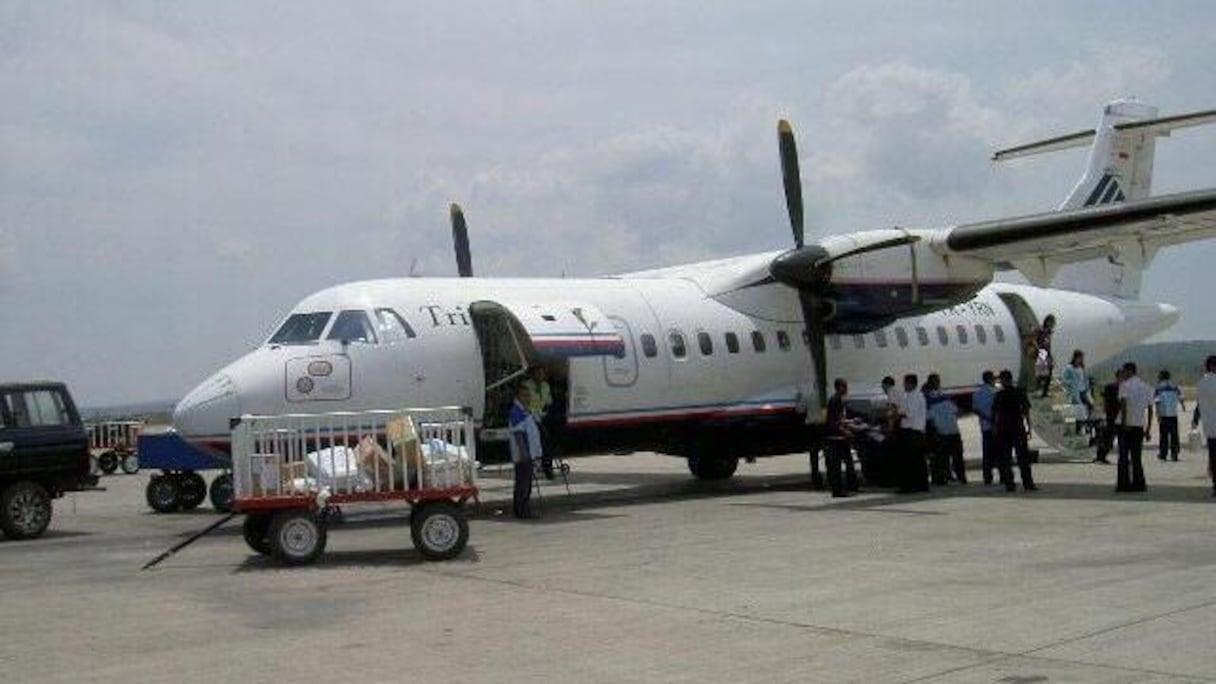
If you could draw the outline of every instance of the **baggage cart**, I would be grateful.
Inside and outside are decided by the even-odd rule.
[[[114,474],[120,467],[125,474],[137,473],[140,467],[136,451],[138,437],[143,427],[143,423],[138,421],[103,421],[89,423],[85,425],[89,440],[91,457],[96,469],[106,474]]]
[[[471,412],[464,408],[437,408],[242,417],[232,431],[233,511],[245,514],[244,539],[251,549],[290,566],[314,562],[325,550],[329,522],[337,507],[369,503],[399,502],[411,505],[410,524],[413,544],[427,560],[444,560],[458,555],[466,545],[469,531],[464,503],[477,497],[475,438]]]

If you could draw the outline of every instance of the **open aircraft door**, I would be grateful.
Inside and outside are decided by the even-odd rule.
[[[580,302],[553,300],[496,299],[473,302],[469,308],[481,353],[485,378],[486,402],[483,427],[501,427],[512,397],[511,388],[532,366],[543,365],[550,370],[550,381],[556,397],[566,398],[569,378],[568,359],[578,357],[618,357],[625,354],[626,342],[612,321],[596,307]]]

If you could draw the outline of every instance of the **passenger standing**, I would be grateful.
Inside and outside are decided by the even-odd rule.
[[[1049,392],[1052,373],[1054,369],[1054,357],[1052,351],[1052,338],[1056,322],[1055,314],[1049,314],[1044,319],[1042,326],[1036,329],[1033,334],[1033,343],[1037,362],[1041,357],[1045,366],[1045,373],[1038,376],[1039,388],[1043,398],[1047,397]],[[1045,358],[1041,356],[1043,352],[1047,352]]]
[[[1011,370],[1001,370],[999,375],[1001,386],[993,400],[994,430],[998,465],[1001,475],[1001,480],[1007,491],[1015,491],[1011,459],[1015,455],[1024,491],[1033,491],[1037,489],[1032,476],[1028,440],[1031,431],[1030,404],[1025,389],[1015,385]]]
[[[1210,355],[1205,362],[1205,373],[1197,386],[1196,407],[1192,423],[1192,428],[1197,428],[1202,423],[1208,451],[1208,470],[1213,486],[1212,496],[1216,496],[1216,355]]]
[[[1092,462],[1098,463],[1111,464],[1107,457],[1110,452],[1115,449],[1117,438],[1121,428],[1120,419],[1119,388],[1123,378],[1122,368],[1116,370],[1113,381],[1105,384],[1102,390],[1102,396],[1104,420],[1098,436],[1096,455]]]
[[[1120,434],[1116,492],[1140,492],[1147,491],[1142,462],[1143,442],[1151,439],[1152,408],[1154,395],[1153,388],[1138,377],[1136,365],[1131,361],[1123,365],[1123,380],[1119,388],[1120,412],[1122,428]]]
[[[1154,391],[1154,401],[1158,417],[1158,437],[1159,441],[1158,460],[1165,461],[1168,455],[1174,463],[1178,461],[1181,448],[1179,437],[1178,417],[1180,411],[1185,412],[1185,403],[1180,388],[1171,381],[1171,373],[1167,370],[1161,370],[1158,375],[1158,383]]]
[[[994,373],[990,370],[985,370],[982,374],[982,383],[972,396],[972,408],[979,418],[982,440],[982,469],[983,481],[985,485],[991,485],[993,481],[993,471],[996,467],[993,428],[993,417],[992,410],[993,402],[996,392]]]
[[[947,453],[938,433],[932,414],[933,405],[942,398],[940,387],[940,376],[935,373],[930,373],[921,387],[926,403],[926,450],[929,462],[929,468],[930,480],[933,485],[944,486],[950,480],[950,466]]]
[[[1085,412],[1084,421],[1088,422],[1092,415],[1093,403],[1089,396],[1088,379],[1084,362],[1084,353],[1078,349],[1073,352],[1069,365],[1064,368],[1061,377],[1061,381],[1068,403],[1073,406],[1083,406]],[[1083,419],[1077,416],[1076,431],[1078,435],[1082,432]]]
[[[929,398],[928,414],[929,422],[935,435],[935,467],[943,472],[939,473],[935,471],[935,483],[940,479],[942,484],[951,478],[962,484],[967,484],[964,457],[963,443],[957,422],[958,410],[957,404],[948,396],[942,393],[938,388]]]
[[[825,463],[827,471],[827,478],[833,497],[848,497],[847,490],[852,488],[856,481],[856,474],[851,451],[852,431],[846,415],[847,382],[843,379],[838,377],[834,382],[834,393],[827,403],[826,418],[826,436]],[[846,472],[843,480],[841,470],[842,465]]]
[[[917,390],[919,382],[916,374],[908,374],[904,376],[903,393],[903,406],[901,410],[900,428],[900,446],[902,451],[898,456],[901,462],[901,471],[903,475],[898,491],[902,493],[929,492],[929,480],[925,449],[925,433],[927,418],[927,410],[924,395]]]
[[[508,417],[509,442],[514,469],[513,511],[515,518],[531,518],[530,499],[532,486],[534,462],[543,456],[543,450],[539,428],[533,415],[529,409],[531,394],[527,384],[521,383],[517,389],[516,397],[511,406]]]

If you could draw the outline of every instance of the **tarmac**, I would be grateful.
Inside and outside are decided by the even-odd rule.
[[[0,543],[0,669],[6,682],[578,682],[1216,682],[1216,509],[1202,453],[1186,451],[1180,463],[1159,463],[1150,448],[1146,460],[1148,493],[1115,495],[1113,466],[1058,460],[1037,465],[1038,492],[1007,494],[999,486],[951,485],[924,495],[898,496],[879,490],[840,500],[808,488],[805,453],[744,463],[729,483],[696,483],[679,459],[648,454],[572,459],[571,495],[558,483],[543,483],[540,519],[518,522],[501,513],[510,492],[509,469],[484,470],[482,505],[474,512],[469,549],[452,562],[426,562],[411,548],[403,508],[352,509],[330,533],[328,551],[316,566],[284,569],[248,550],[241,538],[238,518],[149,571],[139,570],[146,561],[217,519],[211,510],[155,515],[142,501],[147,473],[103,477],[107,491],[74,494],[57,501],[51,529],[40,541]],[[967,447],[977,453],[973,429]]]

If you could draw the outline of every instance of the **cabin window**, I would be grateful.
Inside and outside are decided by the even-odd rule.
[[[865,349],[865,340],[864,335],[856,334],[852,336],[854,345],[856,349]]]
[[[791,342],[787,331],[783,330],[777,330],[776,335],[779,348],[783,351],[789,351],[791,348]]]
[[[357,342],[375,344],[377,339],[366,312],[359,310],[344,310],[338,314],[327,338],[331,340],[339,340],[345,342]]]
[[[1001,325],[997,324],[993,328],[994,337],[997,343],[1001,344],[1005,343],[1005,334]]]
[[[653,358],[657,356],[658,351],[656,341],[653,335],[647,333],[641,334],[641,344],[644,355],[648,358]]]
[[[906,348],[909,344],[909,338],[906,330],[902,327],[897,327],[895,330],[895,336],[899,347]]]
[[[948,333],[945,327],[940,325],[936,327],[937,337],[940,345],[944,347],[949,345],[949,338]]]
[[[740,347],[737,335],[733,332],[726,332],[724,337],[727,350],[730,354],[735,354],[739,353]]]
[[[887,348],[889,343],[887,334],[885,330],[879,330],[874,333],[877,346],[880,348]]]
[[[766,349],[766,343],[762,331],[751,331],[751,337],[752,345],[755,352],[760,353],[764,352]]]
[[[281,345],[302,344],[316,342],[320,337],[331,317],[332,313],[328,311],[304,313],[292,314],[281,326],[267,343]]]
[[[687,354],[687,350],[684,337],[682,333],[678,331],[672,331],[669,335],[669,341],[673,357],[680,359],[684,358]]]
[[[701,355],[708,356],[713,354],[713,344],[711,336],[706,332],[699,332],[697,335]]]
[[[919,345],[923,347],[929,346],[930,340],[927,329],[921,326],[917,326],[915,329]]]
[[[832,350],[840,350],[842,347],[842,343],[841,339],[839,335],[829,335],[828,338],[828,342]]]
[[[985,328],[979,324],[975,324],[975,331],[977,342],[982,345],[985,345],[987,342],[987,336]]]
[[[375,308],[376,330],[381,340],[390,343],[403,341],[417,337],[414,330],[395,310],[388,308]]]
[[[963,325],[960,324],[956,326],[956,330],[959,342],[962,346],[968,344],[968,333],[967,328]]]

